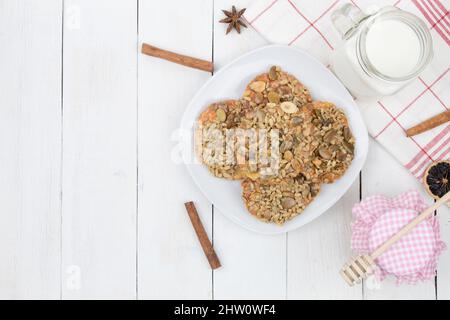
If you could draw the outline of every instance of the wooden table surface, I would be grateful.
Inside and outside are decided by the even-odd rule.
[[[392,278],[379,285],[369,282],[349,289],[337,272],[350,255],[349,242],[352,205],[363,197],[378,193],[393,195],[412,188],[420,188],[420,184],[372,139],[368,158],[360,177],[341,200],[318,219],[300,229],[279,236],[263,236],[250,232],[227,220],[198,190],[183,165],[171,161],[176,143],[176,130],[186,106],[197,90],[212,76],[207,73],[139,54],[139,47],[143,42],[215,62],[216,70],[243,53],[267,44],[253,29],[245,29],[240,36],[235,33],[225,36],[225,25],[218,23],[224,8],[248,6],[249,0],[224,1],[220,0],[173,1],[161,0],[58,0],[32,1],[0,0],[0,298],[96,299],[163,299],[255,299],[450,299],[450,253],[447,249],[441,257],[436,279],[416,286],[396,286]],[[188,200],[194,201],[224,267],[212,272],[201,250],[183,205]],[[450,209],[438,210],[443,239],[450,244]]]

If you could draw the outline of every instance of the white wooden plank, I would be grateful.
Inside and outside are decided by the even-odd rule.
[[[426,193],[417,179],[416,179],[374,140],[370,138],[370,148],[368,158],[363,172],[362,181],[362,196],[364,197],[376,194],[383,194],[391,197],[411,189],[419,190],[431,205],[432,201]],[[379,288],[376,287],[370,288],[366,285],[364,289],[364,298],[368,299],[436,299],[434,281],[428,281],[412,286],[404,285],[398,286],[393,278],[388,278],[380,284]]]
[[[1,101],[0,116],[0,183],[1,203],[0,241],[0,299],[58,299],[60,292],[60,177],[61,139],[61,16],[62,12],[61,1],[56,0],[39,3],[32,1],[0,1],[0,97]]]
[[[223,267],[214,272],[214,299],[284,299],[286,295],[286,235],[272,236],[259,235],[246,230],[225,218],[216,208],[214,214],[214,240],[215,246],[222,257]],[[223,16],[222,9],[230,10],[232,4],[228,1],[216,0],[214,4],[214,61],[216,70],[240,55],[267,43],[250,27],[242,30],[240,35],[235,32],[225,35],[226,25],[218,22]],[[239,9],[247,7],[251,1],[243,0],[232,2]]]
[[[442,240],[447,244],[447,248],[440,257],[438,265],[437,276],[437,299],[442,300],[450,300],[450,209],[446,206],[442,206],[437,212],[439,219],[440,223],[441,235]]]
[[[344,196],[335,205],[316,220],[298,230],[288,233],[288,274],[287,278],[289,299],[362,299],[362,289],[361,285],[349,287],[339,274],[339,271],[347,260],[351,257],[350,242],[351,231],[350,224],[352,219],[351,210],[353,204],[359,201],[359,177]]]
[[[184,208],[183,202],[193,200],[205,227],[211,236],[211,205],[198,190],[183,164],[175,162],[172,155],[177,145],[176,136],[183,112],[196,91],[210,78],[211,74],[147,56],[139,55],[139,181],[138,279],[138,299],[208,299],[212,297],[212,272],[199,244]],[[140,1],[139,10],[139,42],[146,42],[165,49],[207,60],[212,58],[212,1],[176,1],[149,1]],[[217,252],[221,259],[221,252]]]
[[[63,180],[62,202],[63,298],[70,299],[108,299],[113,298],[130,299],[136,296],[136,177],[137,61],[137,6],[135,1],[118,0],[76,1],[65,1],[63,64]]]

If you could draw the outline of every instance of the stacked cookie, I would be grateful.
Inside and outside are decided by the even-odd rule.
[[[206,108],[199,117],[195,140],[198,156],[215,177],[242,181],[243,199],[249,212],[261,220],[281,224],[301,213],[305,208],[318,194],[322,183],[331,183],[343,175],[353,159],[355,140],[351,133],[346,116],[341,110],[329,102],[313,101],[309,92],[295,77],[274,66],[268,72],[257,76],[247,86],[241,99],[216,102]]]

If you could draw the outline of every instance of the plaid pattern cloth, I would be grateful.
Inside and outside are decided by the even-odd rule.
[[[369,197],[354,206],[352,210],[355,220],[352,226],[352,249],[359,254],[367,254],[372,252],[396,233],[427,207],[423,199],[417,191],[408,191],[392,199],[379,195]],[[381,279],[388,275],[396,276],[399,283],[414,283],[434,277],[438,258],[440,254],[445,248],[445,244],[441,241],[440,236],[438,221],[434,216],[430,216],[401,239],[375,261],[378,267],[375,274]]]
[[[434,59],[422,74],[395,95],[374,99],[360,100],[356,101],[361,109],[371,136],[382,145],[419,179],[431,162],[447,158],[450,151],[450,124],[444,124],[429,131],[413,137],[406,137],[404,130],[448,109],[450,100],[450,76],[449,72],[450,58],[450,20],[448,0],[352,0],[353,4],[363,9],[373,4],[379,6],[392,5],[412,13],[426,21],[432,34],[434,47]],[[244,14],[247,21],[252,27],[271,43],[286,44],[305,49],[327,65],[330,54],[341,41],[340,37],[333,28],[330,17],[331,13],[340,5],[349,1],[339,0],[259,0],[252,2]]]

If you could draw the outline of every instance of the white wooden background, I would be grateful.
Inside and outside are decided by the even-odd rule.
[[[212,75],[139,54],[139,48],[142,41],[182,53],[214,61],[216,71],[229,61],[250,50],[266,44],[253,30],[247,29],[239,36],[233,33],[225,37],[225,26],[218,23],[222,9],[248,6],[249,0],[204,0],[186,1],[148,0],[0,0],[0,298],[17,299],[33,298],[66,299],[151,299],[155,298],[218,299],[242,298],[289,299],[450,299],[450,252],[446,251],[441,258],[436,280],[414,286],[396,286],[392,280],[383,282],[379,288],[367,285],[350,288],[339,278],[337,271],[349,256],[351,206],[361,198],[376,193],[392,195],[421,185],[372,140],[369,156],[360,178],[340,201],[322,217],[299,230],[276,236],[261,236],[245,230],[225,219],[197,189],[183,166],[172,163],[173,134],[191,97]],[[221,269],[211,271],[199,246],[183,206],[186,200],[194,200],[223,265]],[[439,210],[443,237],[450,244],[450,210]]]

